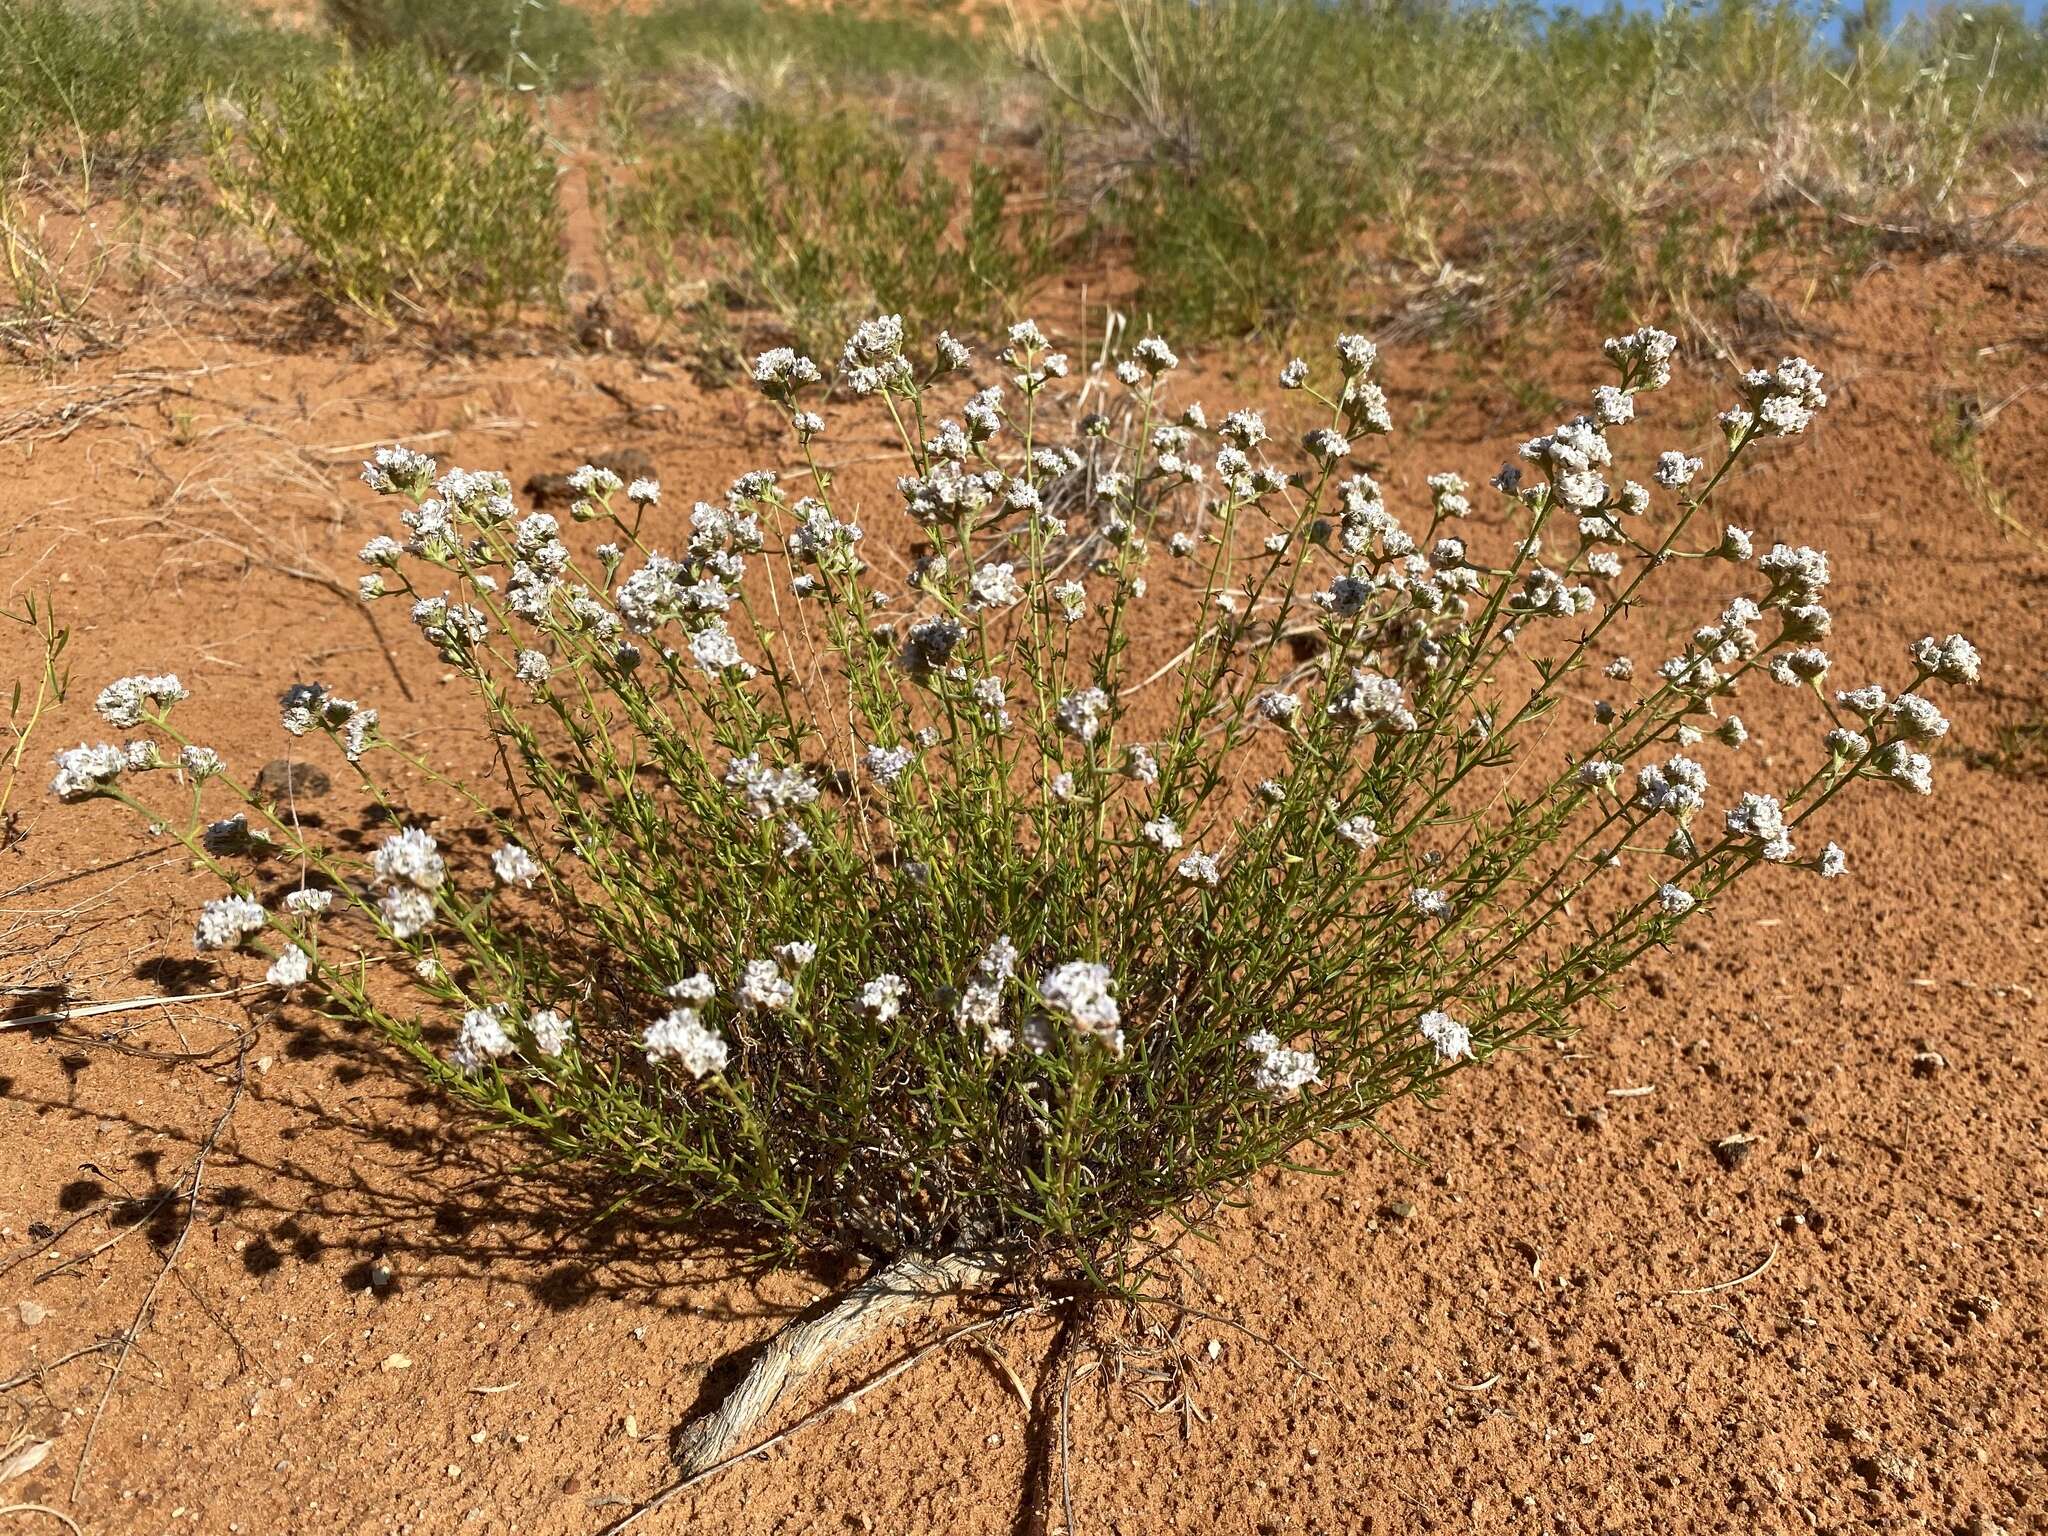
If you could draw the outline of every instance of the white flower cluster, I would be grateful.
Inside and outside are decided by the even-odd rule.
[[[385,840],[371,857],[372,870],[387,887],[378,901],[384,924],[393,937],[403,940],[414,938],[432,924],[435,915],[434,894],[446,881],[446,866],[433,836],[417,828],[404,828]]]
[[[1120,1007],[1114,994],[1115,982],[1109,967],[1098,962],[1076,960],[1053,967],[1040,977],[1037,995],[1049,1011],[1075,1029],[1102,1042],[1113,1055],[1121,1056],[1124,1046]]]
[[[194,937],[194,949],[201,952],[233,948],[266,926],[266,915],[262,906],[248,897],[237,894],[208,901],[202,907]]]
[[[131,729],[143,723],[147,711],[154,710],[158,715],[168,711],[172,704],[189,697],[189,692],[174,673],[156,676],[136,675],[119,679],[105,686],[95,701],[96,712],[108,723],[120,729]]]
[[[1473,1057],[1472,1037],[1468,1027],[1443,1010],[1432,1010],[1422,1014],[1417,1023],[1418,1030],[1425,1042],[1431,1046],[1439,1064],[1448,1065]]]
[[[491,854],[491,862],[496,879],[503,885],[530,888],[542,872],[539,863],[527,849],[515,843],[506,843]]]
[[[515,1051],[517,1045],[504,1025],[508,1011],[501,1004],[468,1010],[463,1017],[457,1040],[450,1054],[451,1063],[465,1073],[476,1074],[492,1062]]]
[[[1400,681],[1353,668],[1348,685],[1334,694],[1325,708],[1329,718],[1363,730],[1404,734],[1417,729],[1417,718],[1408,707]]]
[[[1260,1093],[1275,1097],[1291,1096],[1320,1081],[1318,1060],[1314,1052],[1287,1048],[1270,1031],[1256,1031],[1245,1039],[1244,1046],[1253,1061],[1253,1083]]]
[[[1005,989],[1015,976],[1019,953],[1007,935],[1002,935],[976,961],[973,974],[962,988],[955,1015],[962,1026],[980,1029],[988,1049],[999,1055],[1007,1052],[1014,1043],[1014,1033],[1001,1025]]]
[[[642,1037],[642,1045],[649,1062],[674,1061],[695,1080],[723,1071],[730,1059],[729,1047],[724,1039],[704,1022],[697,1008],[681,1007],[668,1013],[647,1028]]]
[[[82,743],[78,747],[61,750],[53,756],[57,771],[50,784],[51,792],[64,801],[75,801],[91,797],[113,784],[129,766],[130,760],[126,748],[108,743],[95,745]]]

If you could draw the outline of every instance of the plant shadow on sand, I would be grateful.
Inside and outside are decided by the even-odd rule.
[[[91,1118],[132,1148],[117,1173],[91,1167],[50,1194],[59,1224],[103,1221],[110,1235],[138,1228],[160,1264],[184,1229],[190,1168],[209,1127],[194,1118],[81,1100],[79,1085],[108,1051],[163,1058],[164,1070],[220,1074],[243,1054],[252,1094],[216,1149],[196,1207],[195,1231],[233,1245],[238,1266],[253,1281],[311,1271],[375,1314],[418,1298],[431,1281],[514,1286],[539,1307],[566,1314],[614,1300],[685,1310],[694,1321],[743,1325],[747,1340],[709,1360],[685,1409],[666,1430],[674,1450],[687,1426],[722,1401],[786,1325],[824,1315],[868,1267],[859,1257],[793,1256],[711,1213],[665,1220],[658,1191],[533,1153],[516,1131],[495,1130],[430,1088],[406,1083],[403,1054],[370,1029],[348,1027],[308,1010],[264,1004],[235,1035],[211,1049],[153,1051],[117,1028],[88,1036],[45,1022],[21,1029],[28,1042],[59,1052],[67,1096],[37,1095],[10,1077],[0,1090],[31,1114]],[[1027,1461],[1014,1530],[1041,1532],[1056,1495],[1062,1402],[1090,1314],[1085,1307],[1060,1307],[1029,1400]],[[0,1258],[0,1274],[29,1266],[62,1232],[38,1222],[28,1232],[36,1247]],[[847,1387],[924,1346],[928,1327],[882,1349]],[[272,1089],[269,1063],[311,1066],[320,1076],[305,1089]],[[212,991],[222,980],[212,966],[190,963],[165,990]],[[791,1278],[819,1299],[799,1306],[773,1297]],[[794,1393],[765,1428],[787,1429],[802,1406]],[[136,972],[156,986],[171,981],[153,961]],[[60,1007],[71,999],[55,992],[35,1001]],[[980,1304],[992,1316],[1004,1303],[992,1296]],[[999,1377],[993,1357],[972,1353]]]

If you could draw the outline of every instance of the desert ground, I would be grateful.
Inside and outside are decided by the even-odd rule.
[[[2040,739],[2048,657],[2048,267],[2023,243],[1881,249],[1846,293],[1801,303],[1797,331],[1688,346],[1658,429],[1676,443],[1704,443],[1737,369],[1796,350],[1826,370],[1834,403],[1814,429],[1729,488],[1729,520],[1832,552],[1841,673],[1895,671],[1905,639],[1961,630],[1985,653],[1983,686],[1956,696],[1933,797],[1862,795],[1835,818],[1852,879],[1757,878],[1561,1043],[1534,1044],[1304,1156],[1322,1176],[1267,1175],[1176,1257],[1178,1370],[1047,1312],[920,1353],[981,1311],[967,1299],[862,1348],[777,1411],[783,1428],[914,1353],[914,1366],[651,1515],[644,1531],[992,1533],[2048,1532],[2048,769]],[[195,692],[186,720],[238,764],[285,759],[274,701],[285,684],[316,677],[367,701],[433,761],[500,788],[504,774],[463,690],[391,610],[355,601],[355,550],[390,517],[355,479],[363,457],[390,441],[525,479],[636,450],[680,504],[788,451],[762,401],[658,355],[519,334],[482,343],[333,322],[252,288],[218,310],[190,303],[128,314],[119,341],[54,368],[0,371],[0,599],[54,601],[74,684],[29,740],[0,864],[0,1527],[115,1533],[597,1532],[668,1481],[670,1436],[779,1324],[845,1285],[853,1268],[770,1267],[629,1207],[420,1089],[389,1050],[190,952],[191,913],[211,884],[112,805],[63,806],[42,792],[49,752],[94,734],[92,693],[121,673],[175,670]],[[1398,429],[1377,472],[1396,502],[1444,467],[1481,482],[1540,421],[1511,385],[1532,370],[1570,399],[1598,380],[1596,319],[1567,312],[1537,360],[1454,357],[1425,337],[1386,346],[1381,367]],[[1189,349],[1190,391],[1218,404],[1271,399],[1270,355],[1222,345]],[[857,495],[885,504],[878,433],[834,441]],[[361,813],[345,789],[301,780],[299,814],[343,830]],[[37,677],[34,636],[0,632],[0,680]],[[1960,408],[1973,424],[1969,464],[1938,446]],[[909,536],[875,514],[875,558],[902,559]]]

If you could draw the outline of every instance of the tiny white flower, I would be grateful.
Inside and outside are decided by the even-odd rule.
[[[541,873],[540,865],[525,848],[515,843],[509,843],[492,852],[491,862],[495,876],[500,883],[509,886],[515,885],[530,888]]]
[[[381,879],[409,885],[422,892],[433,892],[444,883],[446,875],[445,863],[432,836],[420,829],[407,827],[387,838],[372,856],[372,868]]]
[[[703,1023],[697,1010],[685,1007],[671,1012],[645,1030],[641,1044],[650,1063],[674,1060],[695,1080],[723,1070],[729,1059],[729,1048],[723,1038]]]
[[[1115,983],[1109,967],[1098,962],[1070,961],[1051,969],[1040,978],[1038,991],[1045,1005],[1082,1032],[1093,1035],[1120,1056],[1123,1046],[1120,1009],[1114,994]]]
[[[573,1035],[573,1025],[567,1016],[554,1009],[542,1009],[530,1013],[527,1022],[527,1028],[536,1049],[542,1056],[557,1057],[562,1054]]]
[[[697,1005],[708,1003],[716,996],[717,988],[715,981],[706,973],[699,971],[691,976],[670,985],[664,994],[672,1000]]]
[[[860,1005],[879,1023],[889,1022],[900,1014],[902,1001],[908,990],[908,985],[902,977],[894,973],[884,973],[863,984],[859,999]]]
[[[1472,1041],[1469,1029],[1446,1012],[1433,1009],[1421,1015],[1417,1024],[1418,1031],[1434,1050],[1438,1061],[1445,1064],[1472,1057]]]
[[[780,968],[773,960],[753,960],[746,963],[738,991],[739,999],[745,1006],[765,1012],[776,1012],[788,1006],[794,997],[794,988],[783,976]]]
[[[310,958],[305,951],[293,944],[284,949],[266,972],[266,982],[287,990],[305,982],[310,974]]]
[[[202,952],[235,947],[247,937],[265,927],[265,914],[260,904],[239,894],[204,903],[195,931],[194,949]]]
[[[1296,1050],[1286,1047],[1269,1031],[1257,1031],[1245,1039],[1245,1049],[1254,1059],[1253,1084],[1262,1092],[1274,1097],[1285,1097],[1319,1081],[1319,1064],[1314,1052]]]
[[[478,1008],[465,1013],[456,1043],[450,1055],[451,1063],[464,1072],[474,1074],[489,1062],[515,1050],[515,1043],[505,1029],[501,1008]]]

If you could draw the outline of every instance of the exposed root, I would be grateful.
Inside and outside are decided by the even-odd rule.
[[[923,1308],[944,1295],[985,1283],[993,1273],[967,1255],[953,1253],[933,1257],[906,1255],[880,1267],[846,1293],[823,1315],[793,1323],[772,1338],[741,1380],[718,1405],[686,1427],[679,1438],[676,1456],[679,1472],[687,1479],[725,1460],[744,1441],[786,1391],[834,1355],[852,1348],[876,1329]]]

